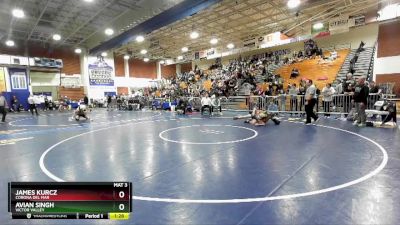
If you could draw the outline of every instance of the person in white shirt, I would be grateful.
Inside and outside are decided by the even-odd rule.
[[[335,95],[335,90],[331,85],[329,82],[322,90],[322,94],[323,106],[325,114],[325,117],[329,118],[330,116],[331,115],[327,112],[330,112],[330,109],[333,98],[334,93]]]
[[[31,94],[28,98],[29,109],[31,112],[33,116],[34,114],[33,110],[35,110],[36,115],[38,116],[38,112],[36,106],[34,96]]]
[[[335,49],[333,52],[331,52],[330,60],[333,61],[337,59],[338,55],[338,54]]]
[[[312,80],[307,80],[306,86],[307,86],[305,97],[306,103],[305,101],[306,120],[306,125],[311,124],[311,118],[313,118],[316,123],[319,119],[318,116],[313,112],[315,104],[316,106],[317,100],[317,95],[316,90],[317,90]]]
[[[209,93],[204,93],[206,94],[202,97],[201,102],[202,107],[201,108],[201,114],[203,114],[205,109],[207,108],[209,111],[210,116],[212,112],[210,111],[212,111],[211,106],[211,99],[208,94]]]
[[[6,116],[7,112],[8,104],[7,105],[7,101],[1,92],[0,94],[0,113],[2,114],[2,118],[1,122],[4,123],[5,121]]]

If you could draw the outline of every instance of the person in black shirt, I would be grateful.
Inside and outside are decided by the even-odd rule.
[[[376,81],[370,81],[369,83],[369,87],[370,93],[379,94],[382,92],[382,91],[379,86],[374,82]]]
[[[89,100],[86,94],[84,97],[84,103],[87,107],[89,104]]]
[[[348,73],[346,78],[343,82],[343,86],[342,84],[344,95],[345,95],[343,98],[343,110],[345,114],[346,117],[352,107],[352,96],[348,94],[355,92],[354,91],[354,88],[356,84],[356,81],[353,79],[352,74],[353,73]]]
[[[13,96],[12,100],[11,98],[11,106],[12,106],[11,108],[13,112],[20,112],[20,104],[18,98],[16,96]]]
[[[357,115],[357,119],[354,123],[354,125],[357,125],[361,127],[366,125],[366,115],[365,111],[369,94],[369,89],[367,85],[365,85],[365,77],[360,77],[358,80],[357,85],[355,86],[353,98],[354,99],[355,107]]]

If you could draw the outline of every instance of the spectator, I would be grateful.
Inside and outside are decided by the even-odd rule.
[[[297,95],[299,94],[299,90],[296,86],[296,84],[291,84],[293,85],[290,85],[288,93],[290,96],[290,110],[293,111],[298,111],[298,104]]]
[[[107,98],[107,110],[108,112],[111,108],[112,104],[110,103],[112,103],[112,99],[111,95],[108,95]]]
[[[205,93],[205,94],[201,100],[201,114],[203,114],[205,109],[207,108],[209,111],[210,116],[212,112],[211,104],[211,100],[208,94],[209,93]]]
[[[280,110],[282,111],[286,111],[286,94],[283,89],[280,89],[279,92],[279,100]]]
[[[3,94],[0,93],[0,113],[2,114],[2,118],[1,122],[4,123],[5,121],[6,116],[7,112],[7,110],[6,110],[8,107],[7,101],[5,97],[4,98]]]
[[[332,86],[331,88],[331,84],[328,83],[322,90],[323,108],[324,108],[325,116],[325,117],[329,118],[330,116],[331,115],[327,112],[330,112],[331,103],[333,99],[333,97],[331,97],[335,94],[335,90]]]
[[[348,94],[355,92],[354,91],[354,88],[356,84],[356,82],[353,78],[352,75],[352,73],[348,73],[346,78],[343,82],[343,91],[345,95],[343,98],[343,109],[346,117],[351,108],[351,104],[352,96]]]
[[[369,93],[376,94],[380,94],[382,93],[382,89],[380,89],[380,87],[374,82],[376,81],[370,81],[369,86],[369,91],[370,89]]]
[[[354,90],[354,99],[355,107],[357,115],[357,119],[354,123],[354,125],[359,125],[357,126],[362,127],[366,125],[366,115],[365,111],[369,94],[369,90],[368,86],[365,85],[365,77],[360,77]]]
[[[11,100],[11,108],[13,112],[20,112],[20,104],[18,98],[14,95],[12,99]]]
[[[290,79],[292,79],[297,77],[301,74],[299,74],[299,70],[297,68],[293,68],[291,72]]]
[[[44,111],[47,111],[49,108],[49,101],[46,95],[44,98]]]
[[[306,125],[311,123],[311,118],[313,118],[316,123],[319,119],[318,117],[314,112],[314,107],[317,101],[317,97],[316,88],[311,79],[306,82],[306,88],[307,86],[305,97],[306,103],[305,101],[306,120]]]
[[[336,60],[338,56],[338,54],[335,49],[334,51],[332,51],[329,59],[332,61]]]
[[[34,110],[35,112],[37,117],[39,115],[37,109],[34,97],[31,93],[30,96],[28,98],[29,110],[30,110],[32,115],[34,115]]]
[[[84,97],[84,104],[87,106],[89,106],[89,100],[86,94]]]

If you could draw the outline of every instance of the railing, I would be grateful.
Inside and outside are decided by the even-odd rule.
[[[305,95],[280,95],[276,96],[268,96],[264,97],[260,96],[242,96],[220,97],[219,100],[223,111],[242,111],[246,112],[256,107],[259,109],[266,109],[282,113],[294,113],[301,114],[305,113]],[[332,95],[331,98],[325,98],[322,96],[318,96],[317,102],[315,108],[318,114],[334,114],[338,115],[343,114],[348,114],[354,106],[351,95],[346,94]],[[375,109],[374,105],[376,101],[386,99],[391,101],[399,100],[395,98],[395,94],[370,94],[367,100],[367,104],[366,109]],[[190,106],[195,110],[199,110],[201,107],[201,98],[197,97],[187,97]],[[170,102],[166,99],[158,98],[151,100],[153,109],[160,109],[163,102]],[[153,107],[156,105],[160,107]]]
[[[279,95],[277,96],[265,96],[267,97],[255,96],[250,97],[244,96],[237,96],[225,98],[221,102],[223,110],[234,111],[247,111],[256,106],[257,108],[264,109],[276,108],[278,112],[287,113],[305,113],[305,95]],[[332,95],[331,98],[325,98],[322,96],[318,96],[316,107],[317,113],[342,114],[348,114],[354,105],[352,100],[352,96],[347,94]],[[384,99],[394,99],[396,95],[376,94],[370,94],[367,103],[367,109],[374,109],[375,102]],[[242,101],[238,102],[238,99]]]

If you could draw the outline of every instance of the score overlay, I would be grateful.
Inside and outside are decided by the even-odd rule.
[[[129,182],[10,182],[8,186],[8,210],[11,214],[13,219],[119,219],[128,219],[129,215],[132,211],[132,184]]]

